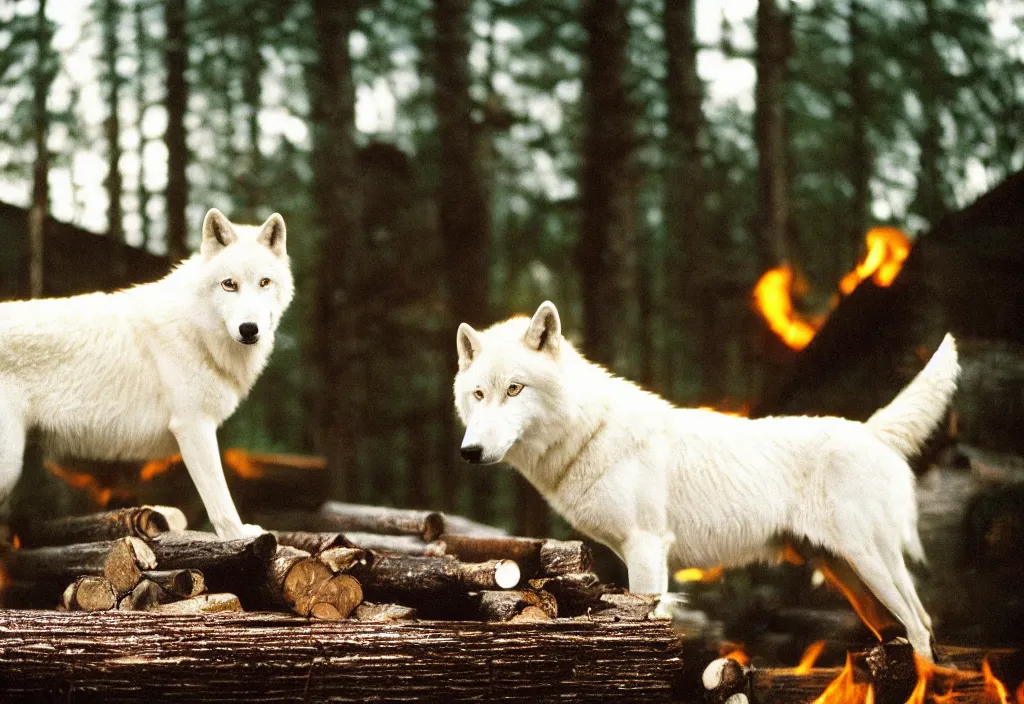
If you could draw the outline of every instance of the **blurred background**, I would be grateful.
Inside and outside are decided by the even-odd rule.
[[[58,295],[152,280],[197,247],[204,211],[216,206],[237,222],[260,222],[274,210],[285,215],[298,295],[283,324],[270,368],[222,432],[222,446],[323,457],[328,496],[345,500],[455,511],[524,534],[567,534],[537,494],[509,468],[467,467],[456,457],[460,434],[450,400],[458,322],[481,327],[550,299],[558,304],[566,332],[590,357],[677,402],[746,413],[772,395],[839,296],[839,281],[869,257],[904,259],[914,239],[1024,166],[1024,0],[730,0],[285,0],[3,0],[0,11],[0,270],[4,298]],[[774,299],[781,321],[768,322],[756,305]]]

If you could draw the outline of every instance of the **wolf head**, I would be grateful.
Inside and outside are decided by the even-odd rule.
[[[204,220],[200,257],[203,262],[203,287],[209,291],[208,299],[232,339],[244,345],[256,345],[262,339],[271,339],[294,294],[294,285],[286,249],[286,227],[282,216],[275,212],[261,227],[232,224],[218,209],[210,209]]]
[[[461,448],[461,455],[470,462],[487,464],[499,462],[518,444],[540,439],[546,435],[552,421],[561,415],[559,411],[564,402],[561,379],[562,356],[568,345],[562,337],[558,311],[552,303],[545,301],[531,318],[517,317],[479,332],[464,322],[460,325],[457,335],[459,370],[454,383],[456,410],[467,429]]]

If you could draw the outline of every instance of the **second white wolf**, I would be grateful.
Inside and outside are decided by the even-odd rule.
[[[521,472],[576,529],[613,549],[627,564],[631,591],[666,594],[671,570],[684,567],[740,566],[755,561],[776,562],[785,540],[801,540],[845,559],[874,596],[905,626],[910,641],[921,656],[931,659],[931,622],[917,594],[903,555],[922,562],[925,556],[918,536],[914,478],[906,459],[918,451],[942,418],[956,386],[959,369],[954,342],[948,334],[927,366],[894,400],[864,423],[832,417],[776,417],[752,420],[699,409],[681,409],[584,359],[563,337],[556,306],[545,301],[531,318],[514,318],[479,332],[463,322],[457,333],[459,372],[455,380],[456,408],[467,428],[461,452],[468,461],[482,463],[508,462]]]
[[[275,331],[295,292],[287,254],[285,221],[276,213],[261,227],[233,225],[215,208],[204,219],[201,250],[158,281],[110,294],[98,293],[65,298],[0,303],[0,500],[7,495],[20,475],[27,431],[38,430],[46,454],[104,460],[147,459],[179,451],[215,528],[221,537],[237,537],[260,529],[243,526],[228,490],[222,468],[216,430],[246,396],[266,364],[273,348]]]

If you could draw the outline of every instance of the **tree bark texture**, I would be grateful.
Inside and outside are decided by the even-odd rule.
[[[634,153],[635,149],[634,116],[626,85],[628,26],[625,3],[618,0],[588,0],[583,3],[582,21],[586,34],[585,52],[586,66],[583,81],[585,116],[581,186],[582,208],[578,263],[582,278],[584,317],[584,347],[590,358],[625,376],[637,371],[632,346],[639,333],[637,282],[638,263]]]
[[[164,13],[166,32],[164,48],[164,57],[166,73],[166,87],[165,104],[167,115],[167,124],[165,132],[165,143],[168,155],[168,170],[165,194],[167,255],[170,262],[175,263],[188,256],[186,211],[188,202],[188,187],[186,171],[188,160],[188,149],[186,141],[185,119],[188,101],[188,87],[185,75],[188,65],[187,5],[186,0],[165,0]]]
[[[784,86],[790,41],[788,21],[776,0],[758,0],[756,30],[757,49],[756,54],[757,83],[755,89],[755,139],[758,152],[756,238],[761,272],[776,267],[789,258],[789,202],[787,172]]]
[[[122,196],[123,192],[123,182],[120,170],[121,148],[120,95],[123,82],[117,68],[121,9],[120,0],[103,0],[101,26],[102,30],[103,76],[106,92],[107,116],[104,122],[104,134],[107,145],[107,157],[108,169],[104,184],[108,196],[107,221],[107,235],[114,241],[113,274],[117,281],[123,280],[125,263],[120,245],[124,243]]]
[[[355,278],[362,260],[361,199],[357,169],[357,151],[355,139],[355,89],[347,40],[357,21],[358,2],[313,1],[313,20],[316,38],[316,58],[308,79],[311,99],[315,219],[320,233],[319,286],[315,305],[316,327],[321,332],[314,336],[315,363],[324,389],[315,401],[319,444],[326,457],[332,483],[331,494],[338,498],[352,498],[360,431],[363,376],[359,372],[359,333],[357,321]]]
[[[0,611],[0,691],[5,702],[132,702],[152,700],[190,702],[295,702],[372,699],[418,701],[487,699],[499,692],[504,699],[531,702],[561,698],[588,701],[677,701],[675,689],[682,669],[681,641],[667,623],[593,624],[585,621],[505,624],[310,622],[302,619],[261,614],[225,614],[188,617],[126,612],[84,614]]]
[[[32,199],[29,212],[29,296],[33,298],[43,297],[44,292],[44,238],[49,205],[49,154],[47,142],[49,129],[48,96],[53,76],[45,64],[50,51],[51,28],[46,17],[46,0],[38,0],[36,19],[36,52],[33,81],[33,107],[35,159],[33,169]]]

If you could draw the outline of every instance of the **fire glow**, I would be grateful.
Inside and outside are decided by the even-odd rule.
[[[874,688],[869,684],[855,682],[853,665],[851,657],[847,654],[846,662],[840,674],[812,704],[874,704]]]
[[[707,570],[703,570],[696,568],[686,568],[677,571],[674,576],[675,580],[682,583],[707,583],[717,581],[721,579],[723,574],[723,566],[716,566]]]
[[[799,296],[801,285],[794,285],[794,271],[787,262],[780,266],[765,272],[755,286],[753,293],[756,307],[771,329],[789,347],[796,350],[803,349],[811,341],[828,314],[808,319],[794,309],[792,300],[795,287]],[[853,270],[846,274],[839,282],[840,295],[833,296],[829,308],[829,313],[837,306],[840,298],[853,292],[860,283],[870,278],[876,286],[887,287],[894,281],[910,251],[911,243],[904,233],[894,227],[875,227],[865,234],[866,254]]]

